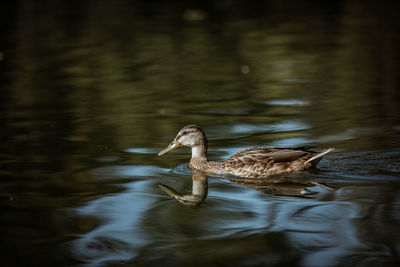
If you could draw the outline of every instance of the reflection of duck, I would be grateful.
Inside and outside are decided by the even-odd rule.
[[[235,178],[228,178],[229,181],[255,189],[268,194],[284,196],[294,196],[305,197],[315,193],[309,191],[307,187],[319,186],[328,189],[333,189],[319,182],[317,182],[286,178],[269,179],[257,179]],[[169,195],[177,200],[186,206],[195,207],[201,204],[207,198],[208,192],[208,183],[207,176],[201,172],[193,170],[192,179],[193,183],[192,188],[192,193],[183,195],[178,192],[174,189],[166,185],[159,183],[158,186]]]
[[[308,187],[318,186],[330,190],[335,189],[323,183],[318,182],[299,179],[295,179],[284,177],[275,178],[271,179],[256,179],[240,178],[236,178],[232,177],[227,179],[230,181],[247,187],[253,188],[264,193],[275,195],[288,196],[307,196],[315,193],[308,190]]]
[[[190,125],[182,128],[174,139],[167,148],[157,154],[160,156],[182,146],[191,147],[192,151],[192,157],[190,161],[189,167],[208,173],[218,174],[222,175],[227,174],[249,178],[260,178],[283,173],[287,173],[301,171],[307,169],[314,168],[324,155],[333,150],[333,147],[318,153],[302,148],[285,148],[263,147],[255,147],[246,149],[236,153],[229,158],[225,162],[209,161],[207,158],[207,139],[205,133],[200,127],[194,125]]]
[[[173,197],[183,204],[187,206],[196,206],[203,202],[207,198],[208,188],[208,184],[207,177],[203,174],[199,172],[194,171],[192,177],[193,183],[192,190],[192,194],[183,195],[179,193],[172,188],[163,184],[159,183],[158,186],[162,189],[169,195]]]

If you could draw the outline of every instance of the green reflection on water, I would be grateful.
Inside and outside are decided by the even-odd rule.
[[[105,3],[89,9],[86,5],[73,6],[63,3],[66,15],[42,14],[43,10],[54,8],[49,4],[39,8],[35,4],[16,6],[17,18],[14,48],[4,51],[9,80],[7,101],[11,103],[7,116],[15,116],[15,111],[23,107],[32,107],[40,118],[48,111],[49,124],[59,121],[67,130],[65,138],[71,140],[90,140],[99,138],[98,131],[117,147],[142,146],[153,146],[168,133],[174,132],[184,124],[196,123],[205,127],[210,124],[210,117],[203,114],[209,110],[225,112],[224,116],[211,117],[213,123],[269,123],[290,116],[295,112],[306,122],[314,126],[313,135],[338,134],[349,129],[382,124],[391,131],[399,113],[396,67],[397,58],[388,56],[396,53],[398,42],[394,43],[392,35],[399,23],[379,22],[375,17],[362,21],[363,12],[356,12],[358,5],[342,5],[329,16],[296,21],[292,19],[277,24],[277,17],[272,16],[249,18],[240,16],[217,23],[216,16],[220,11],[216,5],[207,20],[196,22],[184,21],[180,15],[181,7],[151,10],[151,16],[143,16],[142,4],[117,2],[112,4]],[[277,110],[260,104],[271,99],[294,99],[313,103],[305,108],[294,107]],[[365,28],[374,23],[383,23],[388,34],[383,36],[379,27]],[[366,42],[374,35],[382,36],[378,42]],[[371,140],[365,140],[354,147],[370,145]],[[278,12],[286,7],[273,6]],[[385,47],[385,53],[380,53],[381,47]],[[31,125],[37,129],[44,126]],[[71,17],[77,19],[72,24]],[[247,71],[242,73],[243,65]],[[365,13],[374,11],[367,9]]]

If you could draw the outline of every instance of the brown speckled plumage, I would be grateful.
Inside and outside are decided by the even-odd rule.
[[[182,146],[187,146],[192,148],[192,157],[189,164],[190,167],[203,172],[224,175],[228,174],[241,177],[252,178],[260,178],[278,174],[296,172],[315,167],[324,155],[333,150],[333,147],[320,152],[315,152],[302,148],[287,148],[265,147],[254,147],[243,150],[236,153],[223,162],[211,161],[207,160],[207,139],[205,133],[200,127],[194,125],[190,125],[182,128],[179,132],[176,137],[167,148],[160,152],[159,155],[162,155]]]

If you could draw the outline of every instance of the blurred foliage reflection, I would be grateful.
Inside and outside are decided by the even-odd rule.
[[[67,139],[91,140],[98,127],[113,128],[111,140],[119,147],[130,145],[152,145],[160,138],[159,134],[174,131],[184,123],[193,122],[207,125],[210,118],[202,113],[212,110],[223,112],[225,116],[215,119],[215,123],[237,122],[245,120],[254,123],[272,120],[273,114],[261,103],[270,99],[304,99],[317,102],[311,107],[303,110],[304,116],[322,133],[334,119],[337,131],[376,124],[392,127],[399,111],[398,78],[398,39],[396,33],[399,26],[394,9],[378,4],[360,5],[352,2],[314,3],[297,4],[304,13],[299,13],[297,8],[285,3],[257,1],[239,13],[242,7],[236,1],[228,2],[201,4],[207,16],[198,21],[186,21],[183,15],[186,10],[198,6],[198,2],[170,5],[157,0],[146,5],[139,1],[91,2],[76,3],[65,1],[36,3],[32,1],[20,1],[13,6],[16,14],[15,32],[8,42],[9,48],[4,51],[5,82],[5,94],[3,98],[8,116],[14,116],[16,109],[36,107],[37,116],[45,116],[42,109],[47,108],[50,116],[68,127]]]

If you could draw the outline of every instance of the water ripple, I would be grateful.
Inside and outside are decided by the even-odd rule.
[[[243,133],[252,134],[272,132],[285,132],[303,130],[308,129],[311,127],[309,125],[303,122],[297,121],[284,121],[279,123],[271,124],[260,124],[256,125],[246,124],[237,124],[233,126],[231,131],[236,134],[245,134]]]

